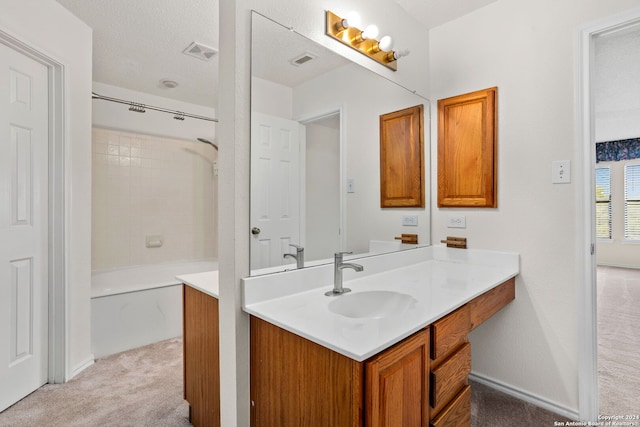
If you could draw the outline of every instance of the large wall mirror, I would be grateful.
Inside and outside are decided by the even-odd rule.
[[[424,128],[425,156],[429,156],[429,101],[422,97],[258,13],[252,12],[251,157],[250,228],[251,275],[297,268],[298,247],[304,248],[304,266],[333,262],[333,254],[338,251],[351,251],[355,257],[416,247],[394,239],[404,234],[418,234],[418,245],[430,245],[430,197],[428,183],[425,208],[381,209],[380,204],[380,115],[422,104],[424,108]],[[428,162],[425,158],[425,178],[429,178]]]

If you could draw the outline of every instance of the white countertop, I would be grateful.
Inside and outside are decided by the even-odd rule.
[[[519,273],[519,255],[508,253],[428,247],[391,254],[380,255],[352,261],[364,266],[364,274],[345,269],[344,287],[352,288],[352,293],[334,297],[325,296],[324,292],[332,289],[332,266],[323,266],[266,276],[243,279],[244,302],[243,309],[248,313],[333,350],[357,361],[363,361],[396,343]],[[382,318],[351,318],[331,312],[328,307],[329,303],[344,296],[371,290],[391,290],[412,296],[416,301],[400,315],[392,315]]]
[[[193,288],[218,299],[219,297],[219,293],[218,270],[214,271],[209,271],[200,273],[188,274],[176,276],[176,278],[185,284]]]

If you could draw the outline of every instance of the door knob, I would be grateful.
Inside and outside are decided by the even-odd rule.
[[[258,227],[253,227],[251,231],[252,234],[255,235],[259,235],[261,231]]]

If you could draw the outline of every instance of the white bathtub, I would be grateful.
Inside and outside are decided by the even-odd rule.
[[[201,261],[160,264],[124,268],[115,270],[93,271],[92,276],[91,308],[92,312],[92,350],[94,357],[99,358],[166,339],[182,335],[182,300],[181,283],[174,276],[214,270],[219,268],[216,260]]]

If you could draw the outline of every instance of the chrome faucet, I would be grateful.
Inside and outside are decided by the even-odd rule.
[[[283,259],[284,258],[290,257],[296,259],[297,268],[300,269],[304,267],[304,248],[298,245],[294,244],[289,244],[289,246],[294,247],[296,250],[296,254],[287,253],[283,255]]]
[[[346,268],[350,268],[358,272],[363,271],[363,266],[358,264],[351,263],[347,263],[343,262],[343,254],[352,254],[352,252],[339,252],[334,255],[334,289],[325,293],[326,296],[335,296],[344,294],[352,290],[348,288],[343,288],[343,283],[342,270]]]

